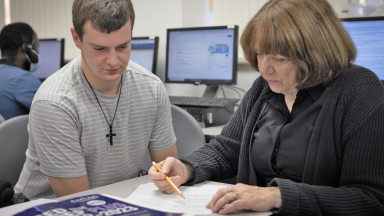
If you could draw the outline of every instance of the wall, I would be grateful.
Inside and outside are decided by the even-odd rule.
[[[208,0],[182,0],[182,27],[190,27],[205,26],[209,26],[212,24],[212,20],[211,13],[208,8]]]
[[[0,1],[0,29],[2,29],[4,27],[5,23],[5,12],[4,5],[4,1]]]
[[[37,32],[39,38],[65,38],[65,53],[64,60],[70,60],[80,55],[80,51],[74,46],[70,31],[72,24],[71,11],[73,0],[32,0],[34,1],[26,0],[11,0],[11,22],[25,22],[31,25],[33,29]]]
[[[349,3],[359,3],[359,0],[350,0],[350,2],[347,0],[328,0],[333,7],[337,13],[340,13],[342,8],[343,8],[343,6]]]

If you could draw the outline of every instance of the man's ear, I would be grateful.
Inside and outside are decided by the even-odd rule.
[[[25,43],[23,43],[23,44],[18,50],[18,52],[20,52],[24,54],[25,54]]]
[[[71,27],[70,29],[74,43],[75,43],[76,47],[80,49],[81,41],[79,36],[76,32],[74,28],[75,27]]]

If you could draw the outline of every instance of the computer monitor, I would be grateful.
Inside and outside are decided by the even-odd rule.
[[[62,67],[64,66],[64,39],[40,39],[39,42],[40,63],[40,67],[32,74],[42,81],[46,79],[51,75],[57,71]]]
[[[157,58],[158,51],[159,37],[133,37],[131,41],[131,53],[130,58],[133,62],[137,63],[153,73],[156,74]]]
[[[206,84],[207,88],[203,96],[206,97],[216,97],[218,85],[232,85],[236,84],[237,78],[238,46],[238,26],[217,26],[215,27],[177,28],[173,29],[167,29],[166,65],[166,83],[179,83],[202,84]]]
[[[357,57],[354,63],[367,68],[374,72],[384,84],[384,17],[362,17],[360,18],[346,18],[341,20],[343,25],[351,37],[356,47],[357,51]]]

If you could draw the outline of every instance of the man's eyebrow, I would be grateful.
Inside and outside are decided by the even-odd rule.
[[[121,46],[128,45],[131,41],[132,40],[128,40],[128,41],[118,46]]]
[[[94,47],[104,48],[105,46],[100,45],[92,43],[89,44]],[[119,46],[123,46],[129,44],[131,41],[132,40],[128,40],[128,41],[122,44],[118,45]]]
[[[89,43],[91,46],[96,47],[104,47],[104,46],[91,43]]]

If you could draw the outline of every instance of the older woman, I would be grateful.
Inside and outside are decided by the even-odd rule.
[[[356,56],[356,50],[350,37],[344,29],[334,11],[326,0],[269,0],[250,21],[246,27],[241,38],[241,43],[246,58],[253,68],[261,74],[243,99],[238,109],[220,135],[202,148],[191,155],[180,160],[169,158],[159,164],[164,172],[178,185],[185,183],[192,184],[207,180],[217,181],[233,177],[237,174],[238,184],[232,187],[220,189],[206,206],[216,212],[226,214],[238,209],[249,209],[255,211],[272,210],[276,213],[287,215],[384,215],[384,88],[376,76],[369,70],[350,63]],[[152,167],[149,172],[149,176],[160,190],[169,193],[174,192],[164,179],[164,175],[158,172]]]

